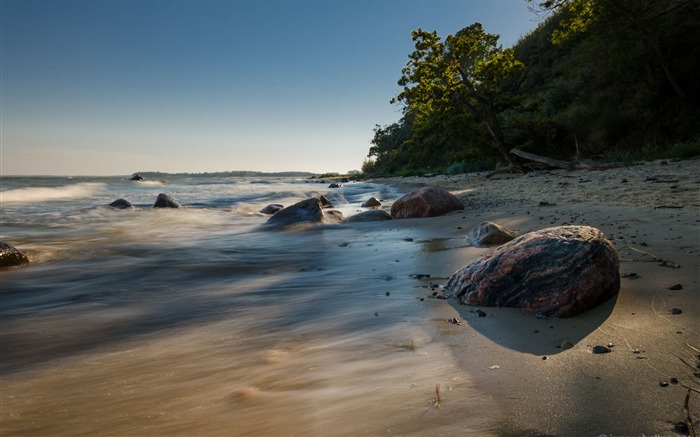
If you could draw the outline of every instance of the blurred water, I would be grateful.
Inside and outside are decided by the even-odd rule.
[[[425,302],[417,298],[425,295],[423,284],[410,276],[421,270],[422,247],[405,238],[408,233],[419,240],[421,229],[411,228],[411,221],[322,226],[291,232],[264,231],[260,226],[268,218],[257,212],[268,203],[290,204],[313,195],[325,195],[347,216],[360,210],[359,204],[373,195],[389,203],[400,194],[385,186],[354,182],[338,189],[294,179],[180,177],[160,182],[139,183],[120,178],[2,178],[0,240],[9,242],[30,256],[30,266],[0,272],[0,373],[1,383],[0,434],[4,435],[442,435],[487,434],[493,425],[481,399],[439,338]],[[153,210],[152,205],[158,193],[170,193],[183,208]],[[104,206],[118,198],[128,199],[137,209],[118,210]],[[434,406],[436,384],[441,384],[441,408]]]

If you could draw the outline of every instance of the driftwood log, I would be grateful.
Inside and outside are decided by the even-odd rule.
[[[510,153],[525,159],[543,164],[551,167],[571,170],[576,169],[606,169],[619,167],[623,164],[617,163],[603,163],[587,159],[581,159],[576,157],[575,161],[563,161],[523,151],[514,147],[510,152]]]

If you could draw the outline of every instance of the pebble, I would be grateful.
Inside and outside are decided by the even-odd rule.
[[[668,387],[669,385],[669,383],[665,381],[662,381],[658,384],[662,387]]]
[[[689,434],[689,428],[687,423],[683,421],[680,421],[675,423],[675,430],[679,433],[685,435]]]
[[[673,308],[671,312],[674,315],[678,315],[682,313],[682,310],[679,308]]]
[[[680,381],[676,378],[674,377],[670,379],[670,383],[674,385],[677,385],[679,382]]]
[[[676,284],[670,287],[669,286],[669,290],[681,290],[683,288],[681,284]]]
[[[485,317],[488,315],[485,312],[480,309],[478,310],[477,311],[478,317]]]
[[[563,341],[560,347],[562,350],[566,350],[570,349],[574,347],[574,344],[570,341],[566,340],[564,341]]]
[[[611,352],[611,351],[608,347],[601,345],[597,345],[592,348],[592,353],[597,354],[602,354]]]

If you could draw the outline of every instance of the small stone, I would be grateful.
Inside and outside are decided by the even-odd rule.
[[[665,381],[662,381],[658,384],[662,387],[668,387],[669,385],[669,383]]]
[[[689,428],[687,423],[683,421],[680,421],[675,423],[674,427],[677,432],[681,434],[685,435],[689,434]]]
[[[670,383],[674,385],[677,385],[679,382],[680,381],[676,378],[674,377],[670,379]]]
[[[603,354],[611,352],[611,351],[608,347],[601,345],[597,345],[592,348],[592,352],[595,354]]]
[[[546,360],[549,358],[547,356],[543,356],[542,359],[542,360]]]
[[[532,332],[534,333],[536,333],[534,334],[541,332],[537,329],[536,329]]]
[[[641,351],[638,349],[634,349],[633,352],[635,354],[641,354]]]
[[[560,347],[562,350],[566,350],[570,349],[574,347],[574,345],[571,341],[567,340],[563,341]]]
[[[608,343],[607,347],[609,348],[613,348],[614,346],[614,344],[612,343]]]
[[[485,312],[480,309],[478,310],[477,311],[478,317],[485,317],[488,315]]]
[[[682,310],[679,308],[673,308],[671,312],[674,315],[678,315],[682,313]]]
[[[385,296],[389,297],[390,296],[390,292],[387,291],[385,294]]]
[[[674,291],[683,289],[682,285],[680,284],[676,284],[670,287],[669,286],[669,290],[673,290]]]

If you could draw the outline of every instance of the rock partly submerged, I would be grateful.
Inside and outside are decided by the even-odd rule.
[[[179,208],[180,206],[173,198],[173,197],[169,195],[164,193],[160,193],[157,198],[152,208]]]
[[[108,205],[109,206],[116,209],[133,209],[133,205],[128,201],[122,198],[119,198],[113,202]]]
[[[19,266],[25,265],[29,263],[28,257],[23,253],[10,244],[5,242],[0,241],[0,268]]]
[[[326,216],[323,210],[322,202],[319,198],[313,197],[301,201],[280,210],[267,220],[266,226],[271,227],[284,227],[292,225],[305,223],[308,224],[321,224],[326,222]]]
[[[437,187],[422,187],[411,192],[396,200],[391,207],[391,215],[395,218],[418,218],[439,216],[452,211],[464,209],[464,204],[460,199],[443,188]]]
[[[391,220],[393,219],[387,211],[379,209],[375,209],[371,210],[365,211],[348,217],[345,221],[347,223],[365,222],[374,221]]]
[[[268,205],[261,209],[259,213],[266,214],[274,214],[280,210],[284,208],[284,206],[280,204],[268,204]]]
[[[616,295],[620,287],[619,261],[615,248],[600,230],[587,226],[560,226],[527,233],[495,249],[493,253],[477,260],[457,271],[446,281],[445,290],[463,303],[474,306],[516,307],[551,317],[572,317],[599,305]]]
[[[375,207],[380,207],[382,204],[380,200],[375,197],[371,197],[371,198],[362,203],[361,206],[362,207],[370,208]]]

